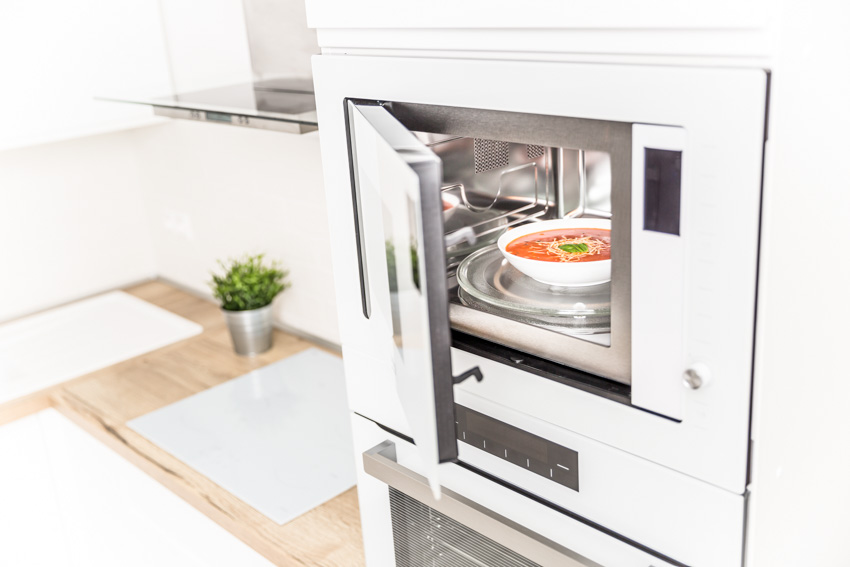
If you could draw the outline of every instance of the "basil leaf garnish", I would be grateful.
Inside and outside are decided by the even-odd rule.
[[[588,252],[589,248],[586,243],[568,243],[559,246],[560,249],[568,253],[576,254],[580,253],[584,253]]]

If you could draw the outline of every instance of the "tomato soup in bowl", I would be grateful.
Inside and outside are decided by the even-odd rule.
[[[544,284],[563,287],[596,285],[611,281],[611,221],[607,219],[555,219],[525,225],[509,230],[498,239],[498,247],[509,263],[522,273]]]

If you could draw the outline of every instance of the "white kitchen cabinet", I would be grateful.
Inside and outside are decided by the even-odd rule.
[[[673,0],[652,0],[645,2],[632,2],[628,0],[604,0],[592,3],[556,0],[542,0],[529,7],[505,0],[474,0],[460,3],[444,0],[432,1],[420,9],[402,8],[388,10],[380,0],[362,0],[356,3],[343,0],[307,0],[308,26],[318,28],[456,28],[471,29],[494,28],[533,29],[559,28],[570,29],[662,29],[679,28],[702,29],[738,29],[759,27],[766,21],[767,13],[764,0],[719,0],[712,2],[684,3]]]
[[[53,410],[47,410],[0,428],[0,450],[5,457],[0,472],[0,564],[18,567],[111,567],[118,565],[125,567],[224,567],[234,565],[242,567],[271,567],[271,563],[200,512]]]
[[[22,567],[61,566],[69,565],[67,561],[68,544],[59,511],[59,501],[56,495],[47,447],[44,442],[40,415],[36,414],[0,427],[0,513],[0,565]]]
[[[0,92],[0,104],[6,110],[0,130],[0,151],[129,128],[157,122],[148,108],[96,101],[93,96],[105,93],[105,87],[168,89],[170,84],[168,61],[158,5],[147,0],[133,0],[117,3],[99,2],[95,0],[75,0],[71,2],[49,0],[37,3],[19,2],[5,3],[0,10],[0,50],[3,54],[2,79],[4,87]]]

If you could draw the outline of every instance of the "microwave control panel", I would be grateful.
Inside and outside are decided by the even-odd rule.
[[[576,491],[579,491],[578,453],[573,450],[460,405],[455,405],[457,437],[459,441],[466,443],[538,475],[542,476]]]

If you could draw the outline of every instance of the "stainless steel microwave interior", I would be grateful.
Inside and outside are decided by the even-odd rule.
[[[445,246],[451,329],[509,350],[515,360],[528,355],[627,385],[631,382],[631,307],[630,303],[631,213],[631,123],[394,102],[351,101],[384,107],[438,157],[443,166],[439,188],[443,203],[443,241],[436,245]],[[507,264],[494,242],[511,227],[562,217],[599,217],[611,219],[611,282],[583,287],[554,287],[532,280]],[[352,170],[355,209],[360,206],[357,172]],[[367,277],[364,259],[361,254],[361,281]],[[385,209],[383,215],[401,214]],[[364,297],[364,314],[370,308]]]

